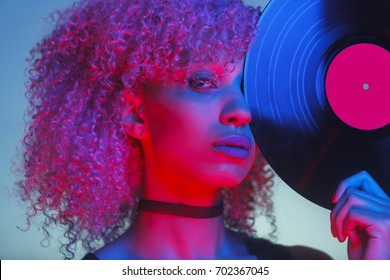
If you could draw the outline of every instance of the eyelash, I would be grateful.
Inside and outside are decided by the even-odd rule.
[[[217,84],[213,78],[209,77],[197,76],[193,76],[188,79],[188,83],[191,88],[198,91],[206,90],[211,89],[215,89],[217,88]]]

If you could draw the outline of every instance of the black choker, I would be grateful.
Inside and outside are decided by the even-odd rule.
[[[152,212],[161,214],[177,216],[195,218],[211,218],[219,216],[223,213],[223,202],[215,206],[209,207],[192,206],[180,204],[165,202],[150,200],[140,200],[138,208],[139,211]]]

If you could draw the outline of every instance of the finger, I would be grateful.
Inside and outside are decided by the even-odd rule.
[[[340,242],[344,242],[346,237],[343,234],[342,227],[345,218],[348,212],[351,205],[362,205],[361,200],[363,199],[359,197],[359,193],[357,193],[355,189],[347,189],[339,200],[335,205],[331,212],[330,219],[331,217],[331,231],[333,236],[337,238]]]
[[[345,231],[352,246],[364,248],[363,255],[360,257],[367,259],[385,259],[389,258],[389,253],[388,246],[390,243],[390,227],[388,222],[389,218],[389,212],[385,213],[372,211],[362,207],[352,207],[345,219],[343,229]]]
[[[337,203],[347,188],[352,188],[359,189],[367,192],[382,198],[389,198],[388,196],[382,189],[379,185],[372,177],[368,172],[364,170],[342,181],[337,188],[332,198],[332,203]]]
[[[373,226],[374,222],[373,215],[375,218],[376,213],[360,207],[352,207],[348,212],[344,220],[343,227],[343,231],[348,237],[349,241],[355,244],[363,241],[359,233],[360,233],[368,227]]]
[[[363,192],[357,189],[349,188],[344,193],[331,212],[330,219],[331,217],[331,231],[333,236],[338,238],[340,242],[344,242],[347,236],[343,230],[344,221],[350,209],[354,207],[360,206],[364,206],[371,211],[381,211],[384,207],[388,207],[388,200],[374,196],[371,194]]]

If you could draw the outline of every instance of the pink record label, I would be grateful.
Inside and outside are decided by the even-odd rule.
[[[331,63],[326,76],[326,95],[331,107],[336,115],[345,123],[351,127],[363,130],[371,130],[378,129],[390,123],[390,52],[379,46],[373,44],[363,43],[359,43],[346,48],[337,55]]]

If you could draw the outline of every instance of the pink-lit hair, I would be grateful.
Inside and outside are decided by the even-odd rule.
[[[55,27],[52,33],[44,38],[31,52],[30,79],[27,94],[29,105],[27,112],[28,121],[24,145],[23,176],[18,185],[23,200],[30,203],[27,213],[28,223],[40,212],[45,216],[43,227],[47,239],[50,235],[47,230],[52,224],[65,226],[65,242],[60,249],[65,258],[74,258],[75,243],[80,242],[87,251],[92,251],[118,237],[131,223],[137,204],[137,191],[142,184],[143,168],[142,150],[138,141],[125,134],[122,122],[122,114],[125,103],[124,92],[131,94],[142,94],[142,86],[149,80],[163,79],[167,75],[174,75],[178,69],[185,70],[194,63],[217,61],[222,53],[230,58],[229,64],[243,58],[254,35],[256,23],[260,15],[260,10],[244,5],[241,1],[189,0],[150,1],[144,0],[88,0],[77,3],[64,11],[55,13]],[[225,191],[225,219],[227,227],[253,235],[254,210],[258,205],[276,230],[271,201],[272,174],[263,158],[259,154],[257,161],[247,178],[239,187]]]

